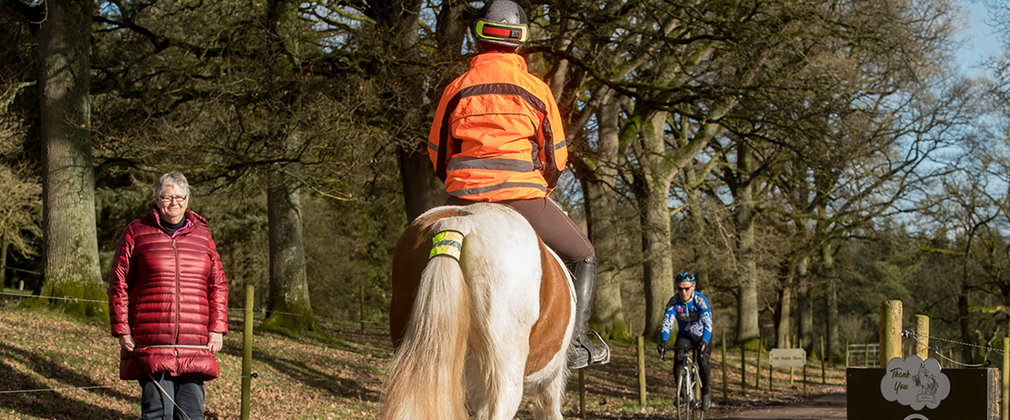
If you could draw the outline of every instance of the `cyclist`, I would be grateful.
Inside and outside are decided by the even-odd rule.
[[[696,283],[695,277],[690,272],[681,272],[675,278],[676,294],[669,300],[662,324],[661,340],[657,348],[661,356],[665,355],[670,334],[675,320],[678,325],[678,329],[673,348],[683,347],[696,349],[697,357],[701,380],[702,410],[707,411],[711,406],[710,390],[709,385],[711,373],[709,360],[711,351],[710,344],[713,328],[711,309],[707,297],[695,291]],[[675,357],[674,372],[679,371],[681,361],[679,357]]]

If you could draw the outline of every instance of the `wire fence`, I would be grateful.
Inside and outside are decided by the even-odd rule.
[[[46,392],[55,392],[81,390],[113,389],[125,387],[136,388],[136,383],[122,383],[124,384],[72,387],[46,388],[10,390],[0,390],[0,395],[11,394],[26,394]],[[18,299],[34,299],[59,300],[77,303],[84,302],[108,304],[107,300],[86,299],[68,296],[41,296],[30,293],[22,293],[0,292],[0,296]],[[381,322],[365,320],[354,320],[330,318],[313,315],[313,319],[329,323],[349,325],[369,325],[375,327],[385,327],[389,324]],[[221,376],[216,379],[219,381],[238,381],[248,378],[254,378],[270,379],[272,376],[253,373],[249,375],[241,375]],[[264,317],[270,314],[278,314],[302,317],[307,315],[280,311],[274,311],[254,306],[251,311]],[[332,381],[333,377],[302,377],[284,376],[285,379],[303,382],[326,381]],[[239,308],[229,307],[228,313],[245,313],[248,308]],[[382,381],[364,381],[378,383]]]
[[[20,293],[0,292],[0,296],[7,296],[25,299],[34,298],[50,300],[60,300],[77,303],[79,302],[100,303],[107,304],[108,300],[99,300],[79,298],[67,296],[39,296],[29,293]],[[312,315],[313,319],[321,321],[325,321],[333,323],[350,323],[359,324],[363,323],[368,325],[384,327],[388,325],[382,322],[367,320],[354,320],[330,318],[317,315]],[[251,311],[265,316],[271,314],[277,314],[302,317],[307,315],[280,311],[270,310],[260,307],[253,307]],[[245,312],[247,308],[237,308],[229,307],[227,311],[231,313],[238,312]]]
[[[939,360],[946,361],[949,366],[958,366],[966,368],[978,368],[991,367],[992,363],[989,359],[989,355],[993,353],[1002,355],[1007,353],[1006,351],[988,346],[961,342],[959,341],[919,334],[912,330],[906,330],[902,332],[902,337],[912,339],[917,343],[927,347],[931,355],[935,355]],[[972,348],[985,351],[984,363],[964,363],[950,356],[946,356],[940,351],[939,346],[928,344],[935,341],[945,342],[952,345]]]
[[[962,342],[955,340],[919,334],[912,330],[904,330],[901,336],[928,347],[930,354],[947,363],[945,365],[967,368],[975,368],[992,367],[988,358],[990,354],[1005,354],[1004,350],[982,345]],[[849,344],[846,349],[847,361],[850,355],[855,356],[852,366],[862,365],[868,367],[878,367],[879,343],[863,343],[861,344]],[[985,351],[985,363],[965,363],[941,352],[938,345],[928,343],[938,341],[954,346],[968,347]],[[0,395],[80,390],[111,389],[125,387],[137,387],[132,383],[113,385],[9,390],[0,390]],[[86,299],[67,296],[39,296],[29,293],[20,293],[0,292],[0,296],[6,296],[18,299],[26,299],[33,298],[77,302],[108,303],[107,300]],[[340,324],[368,325],[386,327],[386,323],[366,320],[351,320],[322,317],[313,315],[316,320]],[[306,316],[303,314],[266,310],[260,307],[253,307],[252,312],[266,316],[270,314],[281,314],[291,316]],[[270,377],[254,373],[246,376],[239,375],[218,377],[219,381],[242,380],[248,378],[268,378]],[[331,377],[297,377],[285,376],[286,379],[301,381],[330,381]],[[610,342],[611,347],[626,348],[634,347],[635,344],[624,345],[618,342]],[[247,308],[229,308],[229,312],[246,312]]]

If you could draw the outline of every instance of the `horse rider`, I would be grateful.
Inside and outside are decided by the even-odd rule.
[[[683,272],[676,275],[674,283],[678,292],[669,300],[662,324],[661,340],[657,348],[661,356],[665,354],[672,327],[676,320],[678,327],[678,331],[675,339],[674,348],[683,347],[693,347],[696,351],[701,380],[702,410],[707,411],[711,406],[710,389],[709,385],[711,373],[709,360],[711,352],[710,344],[713,330],[712,314],[708,299],[702,294],[695,291],[696,283],[695,276],[688,272]],[[674,372],[678,372],[682,361],[679,356],[675,358]]]
[[[509,205],[524,216],[544,242],[557,253],[573,274],[576,293],[576,318],[571,347],[568,351],[569,367],[575,369],[609,362],[610,350],[606,343],[596,344],[588,339],[588,325],[596,284],[598,260],[593,246],[577,225],[548,197],[557,184],[567,160],[567,151],[560,113],[550,88],[541,80],[528,72],[525,60],[518,52],[529,37],[528,21],[523,9],[511,0],[491,0],[484,5],[470,29],[481,52],[471,60],[469,70],[446,87],[440,100],[429,136],[428,151],[438,176],[443,182],[450,196],[446,205],[465,205],[477,202],[491,202]]]

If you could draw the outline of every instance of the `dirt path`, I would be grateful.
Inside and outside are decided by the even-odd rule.
[[[846,420],[846,395],[842,393],[832,393],[819,396],[799,404],[768,407],[737,413],[730,414],[722,417],[710,417],[726,420],[773,419],[786,420]]]

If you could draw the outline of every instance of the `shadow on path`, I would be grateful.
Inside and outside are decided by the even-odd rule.
[[[819,396],[797,404],[768,407],[730,414],[718,417],[711,417],[712,419],[735,420],[770,419],[789,420],[843,420],[847,418],[846,405],[846,393],[832,393]]]

